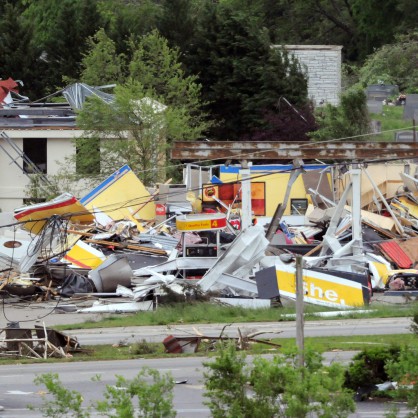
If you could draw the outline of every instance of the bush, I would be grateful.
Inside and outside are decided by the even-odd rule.
[[[367,135],[370,131],[370,122],[367,107],[367,99],[363,90],[354,88],[345,92],[341,97],[341,102],[339,106],[335,106],[328,104],[323,107],[318,109],[317,114],[317,122],[319,125],[319,129],[310,133],[310,137],[316,141],[325,141],[340,138],[350,140],[371,140]]]
[[[130,350],[132,354],[138,355],[151,354],[156,353],[158,350],[156,345],[148,342],[144,339],[140,340],[142,341],[138,341],[134,343],[133,343]]]
[[[125,418],[148,417],[171,418],[177,416],[173,406],[173,394],[174,382],[170,375],[162,375],[156,370],[144,367],[133,380],[129,381],[121,376],[116,376],[117,380],[115,385],[107,385],[103,396],[104,400],[99,401],[86,408],[83,407],[83,395],[77,391],[66,389],[60,381],[58,375],[52,373],[40,375],[35,378],[35,384],[44,384],[48,392],[52,396],[52,400],[44,399],[44,403],[40,409],[44,417],[57,418],[70,416],[76,418],[87,418],[91,416],[90,412],[93,408],[103,416]],[[92,380],[100,381],[100,375]],[[137,405],[133,405],[136,397]],[[35,410],[34,406],[29,409]]]
[[[204,374],[206,391],[205,396],[210,400],[204,403],[209,407],[213,417],[248,418],[281,417],[292,418],[302,418],[312,415],[324,417],[347,417],[349,413],[356,410],[351,391],[343,388],[344,374],[342,367],[336,363],[328,367],[323,367],[321,358],[318,353],[307,352],[305,367],[296,366],[296,356],[292,354],[285,356],[276,356],[271,359],[255,358],[252,365],[247,365],[244,352],[237,352],[234,344],[220,345],[219,355],[214,362],[203,363],[210,370]]]
[[[345,381],[344,386],[357,392],[360,401],[362,393],[366,394],[371,392],[374,385],[388,381],[389,377],[385,368],[387,363],[398,359],[400,352],[400,347],[394,346],[389,348],[379,347],[374,347],[363,351],[354,356],[345,374]]]
[[[392,381],[396,381],[398,386],[397,389],[394,393],[394,397],[405,399],[407,400],[408,407],[412,409],[411,413],[406,417],[413,418],[418,416],[418,364],[416,360],[417,356],[417,347],[403,347],[400,352],[399,356],[395,359],[387,362],[385,369]]]

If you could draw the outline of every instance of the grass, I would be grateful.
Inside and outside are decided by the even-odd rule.
[[[66,330],[100,328],[141,326],[216,323],[264,322],[290,321],[294,320],[295,307],[275,307],[267,309],[249,309],[238,307],[227,307],[205,302],[195,302],[193,303],[179,303],[169,306],[160,305],[156,311],[139,312],[134,314],[113,314],[99,321],[57,326],[55,329]],[[349,310],[353,313],[327,318],[322,318],[318,316],[320,312],[331,312],[337,310],[311,305],[304,305],[305,317],[306,321],[322,319],[326,320],[341,319],[341,317],[354,319],[359,318],[411,317],[418,308],[418,302],[412,302],[405,305],[395,305],[373,304],[366,308]]]
[[[13,364],[48,363],[67,362],[121,360],[128,360],[142,358],[148,359],[157,358],[199,356],[215,356],[217,352],[213,350],[214,344],[208,342],[201,344],[202,348],[198,353],[186,354],[171,354],[165,353],[165,346],[161,343],[150,343],[142,341],[137,341],[128,345],[109,345],[87,346],[83,347],[83,351],[74,353],[73,356],[65,359],[59,358],[40,359],[20,358],[0,358],[0,365]],[[414,346],[418,348],[418,339],[416,335],[412,334],[397,334],[392,335],[350,336],[339,336],[325,337],[305,338],[305,348],[314,350],[321,353],[327,352],[352,351],[360,351],[373,346],[379,346],[384,347],[396,345],[401,346]],[[254,343],[246,353],[250,355],[273,354],[288,352],[296,349],[296,340],[293,338],[275,338],[267,341],[282,345],[278,348],[260,343]]]
[[[382,141],[391,142],[395,140],[395,130],[413,130],[413,124],[412,120],[403,120],[403,106],[383,106],[383,110],[381,114],[371,114],[370,116],[372,120],[376,120],[381,122],[381,129],[382,133],[376,136],[378,141]]]
[[[170,306],[159,305],[157,311],[142,312],[130,314],[113,315],[100,321],[53,327],[60,330],[118,327],[190,324],[212,323],[271,322],[294,321],[295,307],[278,307],[254,310],[237,307],[225,307],[206,302],[195,302],[193,303],[180,303]],[[113,345],[82,346],[83,352],[74,353],[73,358],[40,360],[20,358],[0,358],[0,365],[5,364],[48,362],[96,361],[101,360],[123,360],[141,358],[155,358],[179,356],[165,353],[165,346],[161,343],[149,343],[142,339],[128,345],[123,342]],[[411,334],[390,335],[342,336],[305,338],[305,346],[319,352],[336,351],[362,350],[373,345],[389,346],[394,345],[418,345],[417,335]],[[355,309],[348,315],[340,315],[326,319],[317,315],[322,312],[331,312],[336,310],[312,305],[305,305],[305,321],[316,320],[341,320],[342,317],[355,319],[360,318],[385,318],[408,317],[412,319],[418,308],[418,302],[412,302],[408,304],[396,305],[373,304],[367,308]],[[279,349],[260,343],[254,343],[247,354],[256,354],[282,352],[296,347],[295,339],[274,338],[268,341],[282,345]],[[207,351],[203,348],[198,353],[190,354],[180,354],[180,356],[198,355],[197,356],[213,355],[213,344],[207,344]]]

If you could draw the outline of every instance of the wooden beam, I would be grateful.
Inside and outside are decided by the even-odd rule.
[[[251,161],[262,160],[292,160],[296,158],[307,160],[343,160],[341,161],[384,159],[409,159],[418,157],[418,143],[408,142],[359,142],[361,141],[323,143],[315,142],[283,142],[275,141],[271,142],[219,141],[202,142],[196,141],[180,141],[172,143],[171,158],[177,160],[188,161],[232,159],[239,160],[244,158]]]

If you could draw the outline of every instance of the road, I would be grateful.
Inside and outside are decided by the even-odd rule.
[[[33,380],[36,375],[51,372],[58,373],[61,381],[66,388],[79,391],[83,396],[86,406],[92,402],[100,399],[106,385],[113,385],[116,380],[115,375],[121,375],[128,379],[135,377],[139,370],[145,366],[157,369],[162,373],[170,373],[176,381],[188,381],[183,384],[177,384],[174,389],[174,405],[179,418],[210,417],[209,410],[204,404],[202,373],[204,369],[202,362],[208,360],[195,357],[187,358],[175,358],[147,360],[143,359],[124,361],[111,361],[45,364],[13,365],[0,367],[2,378],[0,382],[0,403],[5,409],[0,414],[0,418],[38,418],[42,416],[39,412],[30,410],[26,407],[31,404],[35,409],[41,405],[45,387],[34,385]],[[357,412],[350,415],[350,418],[381,418],[387,406],[379,403],[371,402],[362,402],[357,405]],[[340,354],[328,354],[327,362],[336,360],[347,361],[349,356],[339,357]],[[99,374],[101,378],[101,382],[92,382],[92,378]],[[405,416],[405,410],[403,406],[403,412],[400,417]]]
[[[224,335],[234,337],[238,336],[238,329],[242,332],[266,331],[266,335],[260,337],[272,336],[284,338],[296,338],[296,325],[294,320],[289,322],[235,323],[225,327],[226,324],[208,324],[164,326],[152,326],[96,329],[90,330],[79,330],[65,331],[66,334],[76,337],[81,345],[114,344],[120,342],[130,343],[145,340],[151,342],[161,342],[170,334],[180,336],[201,334],[207,336],[219,336],[224,328]],[[345,336],[383,334],[404,334],[410,332],[411,318],[340,319],[313,321],[305,321],[304,332],[305,337],[334,336]]]
[[[5,409],[0,414],[0,418],[37,418],[42,416],[39,412],[28,410],[28,405],[39,406],[42,401],[43,387],[36,386],[33,382],[36,375],[51,372],[58,373],[65,387],[76,390],[82,393],[87,405],[92,401],[100,399],[106,384],[114,385],[117,374],[129,379],[133,378],[144,365],[156,369],[163,373],[170,372],[174,379],[178,381],[188,380],[186,384],[177,384],[174,391],[174,403],[179,418],[210,417],[208,408],[204,405],[202,373],[204,369],[202,363],[205,359],[194,357],[147,360],[143,359],[120,361],[40,364],[0,366],[1,377],[0,386],[0,403]],[[144,339],[150,341],[161,342],[168,334],[181,335],[189,335],[197,332],[211,336],[218,336],[226,324],[180,325],[168,328],[164,326],[138,327],[66,331],[65,333],[76,337],[81,345],[106,344],[123,341],[132,342]],[[305,322],[305,337],[343,335],[348,337],[355,335],[384,334],[400,334],[409,332],[410,318],[391,318],[387,319],[342,319],[311,321]],[[233,324],[225,328],[224,332],[230,336],[237,336],[238,329],[242,332],[262,331],[269,332],[278,332],[281,337],[295,337],[295,321],[290,322]],[[386,406],[378,403],[363,402],[358,404],[357,411],[349,418],[382,418]],[[345,363],[349,361],[353,353],[347,352],[326,353],[325,363],[335,361]],[[93,383],[91,379],[98,374],[102,377],[100,383]],[[403,417],[406,413],[404,408],[399,417]]]

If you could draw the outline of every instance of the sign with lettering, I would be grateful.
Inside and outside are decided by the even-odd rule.
[[[179,231],[197,231],[216,230],[225,228],[227,224],[226,221],[226,214],[214,213],[216,214],[195,214],[181,215],[176,218],[176,226]]]
[[[368,288],[356,281],[347,279],[330,274],[325,270],[323,272],[307,269],[303,269],[304,302],[311,303],[331,307],[348,308],[364,306],[368,301]],[[296,290],[295,267],[292,265],[282,265],[276,263],[276,275],[280,296],[296,299]]]

